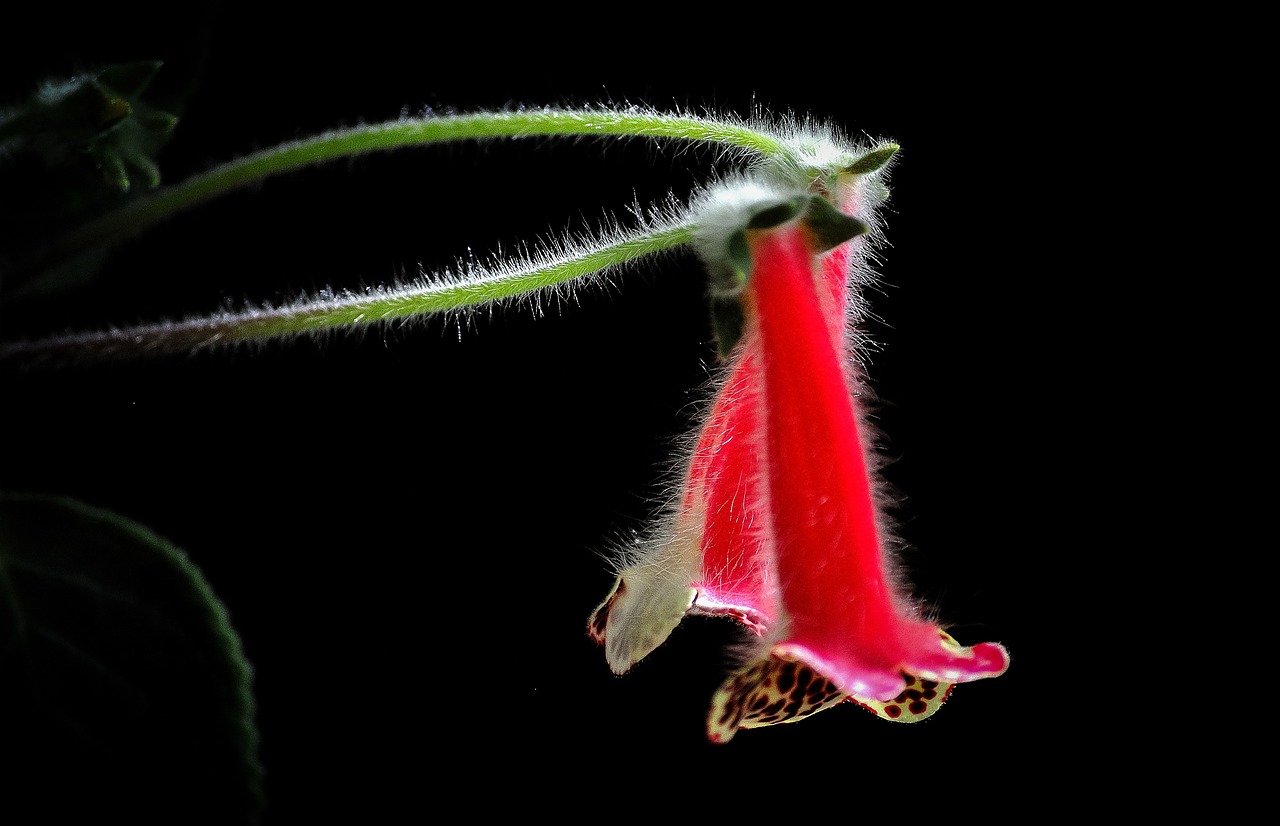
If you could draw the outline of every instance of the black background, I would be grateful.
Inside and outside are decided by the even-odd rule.
[[[962,791],[1027,791],[1063,778],[1062,751],[1090,742],[1091,690],[1065,681],[1089,666],[1074,637],[1084,609],[1054,597],[1073,566],[1090,503],[1068,470],[1083,460],[1071,423],[1080,412],[1064,389],[1055,167],[1083,125],[1069,117],[1076,83],[1033,37],[1009,38],[977,19],[942,21],[942,34],[922,39],[891,20],[750,18],[741,9],[711,22],[622,7],[616,20],[456,8],[440,18],[360,9],[292,16],[233,5],[163,11],[147,27],[101,14],[41,12],[26,54],[6,55],[6,99],[25,95],[40,78],[133,59],[164,59],[163,77],[193,81],[179,127],[158,160],[168,182],[244,153],[329,128],[433,111],[620,101],[749,115],[752,107],[811,114],[853,135],[900,142],[886,224],[871,371],[911,579],[963,642],[1003,641],[1013,665],[1000,679],[960,687],[940,714],[919,726],[896,726],[847,707],[792,725],[744,732],[724,747],[706,743],[702,722],[736,632],[728,623],[689,620],[630,675],[614,677],[584,628],[612,581],[601,551],[647,522],[675,441],[687,431],[713,356],[699,265],[685,253],[643,263],[536,315],[527,305],[329,340],[3,375],[9,422],[0,487],[71,495],[140,521],[188,552],[225,602],[252,663],[273,823],[326,812],[422,812],[475,779],[487,790],[536,780],[532,809],[571,810],[591,792],[678,802],[687,791],[720,787],[774,795],[827,786],[908,796],[903,813],[948,813]],[[225,301],[276,301],[300,291],[378,283],[565,230],[582,231],[632,203],[688,194],[710,169],[708,156],[672,145],[526,141],[400,150],[279,177],[179,216],[116,249],[98,286],[63,302],[0,312],[4,338],[213,312]],[[978,793],[963,808],[981,816],[999,804]]]

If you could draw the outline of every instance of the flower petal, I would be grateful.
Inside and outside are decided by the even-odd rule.
[[[752,728],[797,721],[844,701],[848,697],[805,662],[786,651],[776,651],[758,659],[731,677],[713,695],[707,730],[708,738],[715,743],[729,742],[739,728]]]
[[[623,674],[664,642],[692,606],[698,592],[690,583],[695,574],[682,565],[679,546],[674,543],[664,549],[670,554],[651,555],[641,562],[624,568],[619,574],[609,595],[594,611],[588,623],[588,631],[593,640],[605,646],[606,660],[614,673]],[[664,566],[664,558],[673,563],[672,567]]]
[[[811,662],[802,649],[794,646],[777,646],[726,680],[714,694],[708,721],[708,737],[712,742],[723,743],[731,739],[739,728],[753,728],[798,721],[818,712],[848,702],[887,720],[905,723],[918,722],[932,716],[952,694],[954,683],[935,681],[902,674],[905,687],[895,698],[882,701],[843,692],[822,674],[826,664]],[[962,648],[947,632],[939,630],[940,638],[947,647]]]

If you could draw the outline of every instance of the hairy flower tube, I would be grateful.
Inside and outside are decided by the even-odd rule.
[[[716,693],[708,731],[712,740],[725,741],[739,728],[793,721],[843,701],[855,703],[886,719],[908,722],[931,716],[948,696],[953,682],[997,674],[1007,661],[1000,646],[975,649],[988,658],[984,663],[955,668],[947,657],[903,657],[901,667],[882,662],[897,643],[870,645],[849,630],[905,636],[906,650],[919,652],[921,638],[903,630],[925,631],[929,648],[965,659],[970,653],[939,628],[910,618],[916,613],[898,594],[883,551],[871,473],[854,403],[858,337],[854,327],[864,312],[858,287],[867,279],[865,223],[849,218],[860,214],[870,220],[880,187],[861,170],[846,170],[815,189],[838,204],[843,215],[817,196],[743,183],[706,210],[702,252],[713,274],[713,299],[730,308],[728,324],[718,324],[722,339],[730,338],[728,369],[685,467],[680,496],[656,532],[625,553],[612,592],[594,613],[589,627],[615,672],[623,673],[663,642],[684,615],[733,616],[765,641],[760,655]],[[819,617],[832,628],[831,638],[800,652],[809,637],[788,638],[785,629],[802,629],[810,616],[805,603],[814,600],[837,614],[843,596],[800,588],[792,567],[827,569],[823,542],[848,579],[830,586],[847,598],[864,591],[850,610],[880,620],[857,630],[845,618]],[[779,423],[774,413],[788,409],[766,398],[765,364],[787,371],[787,359],[798,359],[827,382],[787,400],[800,410],[818,404],[828,408],[814,414],[827,430],[797,436],[797,413]],[[857,552],[851,552],[836,535],[798,531],[796,515],[811,501],[824,502],[822,510],[845,508],[846,514],[822,515],[829,530],[848,530]],[[765,271],[766,307],[777,303],[771,339],[764,337],[756,270]],[[826,652],[844,647],[868,651],[872,667],[832,668],[827,661],[847,666],[846,660]],[[766,343],[791,324],[807,324],[802,337],[766,353]],[[822,475],[791,486],[773,471],[797,472],[810,461]],[[779,526],[791,545],[799,549],[779,565]],[[771,449],[792,454],[792,463],[767,461]],[[778,486],[790,488],[776,499],[788,513],[777,515],[772,490]],[[790,283],[775,273],[798,267]],[[794,246],[789,264],[779,255]],[[823,490],[834,481],[835,496]],[[788,608],[788,595],[801,606]],[[784,572],[794,587],[783,587]]]
[[[1008,666],[1008,653],[996,642],[962,647],[907,600],[887,554],[866,443],[842,341],[832,333],[823,295],[822,241],[810,213],[776,223],[758,221],[744,231],[751,267],[743,294],[746,336],[758,337],[761,381],[759,418],[763,435],[770,541],[762,545],[777,583],[781,609],[757,655],[714,694],[707,732],[712,741],[727,742],[739,728],[795,720],[849,697],[885,705],[918,690],[921,702],[942,683],[965,682],[1000,675]],[[826,201],[811,199],[809,213]]]
[[[682,473],[679,497],[654,532],[623,551],[612,590],[591,617],[588,633],[605,647],[607,662],[616,673],[623,674],[662,643],[685,615],[727,616],[738,620],[759,636],[766,632],[770,619],[777,615],[777,588],[763,546],[769,541],[766,482],[762,470],[763,450],[759,393],[762,384],[757,336],[742,337],[739,271],[721,274],[718,294],[712,294],[722,353],[728,363]],[[825,271],[824,307],[833,336],[844,336],[851,304],[849,278],[861,256],[861,239],[851,239],[828,254]],[[726,225],[740,219],[745,205],[773,204],[774,190],[744,183],[705,203],[703,213],[711,237],[720,238]],[[862,181],[844,175],[845,185],[840,187],[841,204],[855,215],[871,200],[865,196]]]
[[[720,335],[728,364],[683,472],[679,501],[654,533],[626,551],[611,593],[593,614],[589,627],[592,638],[605,645],[607,661],[616,673],[624,673],[663,642],[685,615],[724,616],[736,619],[760,636],[778,611],[776,582],[763,545],[769,541],[766,481],[762,467],[763,450],[759,394],[762,384],[759,336],[743,336],[739,320],[730,320]],[[832,335],[844,339],[851,305],[849,279],[862,239],[854,238],[830,251],[824,261],[823,310]],[[731,221],[739,219],[742,198],[748,205],[774,198],[773,190],[747,186],[725,205]],[[843,205],[854,215],[866,200],[860,187],[851,182],[840,188]],[[724,291],[729,306],[740,312],[740,288],[731,283]],[[713,236],[723,217],[709,208]]]
[[[759,357],[754,339],[741,342],[740,273],[730,272],[712,298],[721,354],[726,362],[716,395],[679,478],[680,494],[654,532],[622,552],[613,589],[591,618],[588,632],[606,648],[606,658],[615,673],[623,673],[661,644],[685,615],[731,616],[760,635],[776,612],[771,570],[761,557],[761,546],[768,538],[758,421]],[[858,236],[838,245],[824,258],[825,310],[833,335],[844,336],[853,351],[850,335],[862,312],[857,285],[866,278],[866,237]],[[896,145],[887,144],[857,157],[849,167],[827,176],[819,187],[847,214],[874,228],[874,210],[885,192],[877,174],[897,150]],[[706,235],[720,239],[741,217],[745,208],[772,202],[774,189],[742,180],[714,192],[699,208]]]

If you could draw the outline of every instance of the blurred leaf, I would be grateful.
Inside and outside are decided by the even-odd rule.
[[[178,118],[148,103],[142,96],[162,64],[158,60],[112,65],[96,73],[55,81],[46,81],[30,100],[0,114],[0,148],[34,151],[48,167],[64,166],[85,153],[95,161],[103,184],[126,193],[133,184],[128,169],[141,172],[149,188],[160,182],[153,158],[168,139]]]
[[[145,94],[163,64],[158,60],[111,65],[94,73],[44,82],[30,99],[0,110],[0,281],[7,300],[23,294],[62,290],[86,281],[97,272],[102,256],[86,256],[50,273],[24,272],[19,266],[26,257],[67,230],[126,202],[141,189],[155,189],[162,180],[156,158],[173,133],[178,116],[150,102]]]
[[[182,552],[131,520],[66,499],[0,492],[0,763],[21,769],[5,772],[4,791],[9,812],[22,794],[42,813],[42,822],[57,822],[57,816],[91,812],[97,820],[117,815],[129,823],[238,824],[258,822],[263,802],[250,668],[224,608],[198,570]]]

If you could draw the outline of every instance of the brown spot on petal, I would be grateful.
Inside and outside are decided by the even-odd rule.
[[[709,720],[709,735],[713,742],[726,742],[737,728],[752,728],[796,721],[844,701],[847,697],[828,680],[803,663],[771,655],[765,659],[758,661],[725,682],[713,697],[712,710]]]

